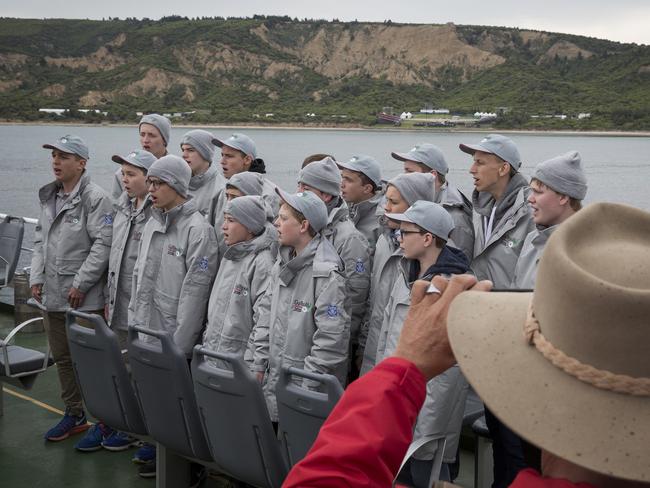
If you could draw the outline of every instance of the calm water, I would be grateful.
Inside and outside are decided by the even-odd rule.
[[[358,153],[364,153],[375,157],[382,163],[385,177],[392,177],[400,172],[401,164],[390,156],[391,151],[406,152],[418,142],[430,142],[439,146],[445,154],[450,167],[449,179],[464,191],[471,192],[471,178],[467,171],[472,159],[457,148],[460,142],[477,143],[483,136],[477,133],[438,133],[403,131],[303,130],[287,129],[242,129],[256,141],[259,155],[265,160],[269,178],[285,190],[295,190],[295,182],[301,162],[307,154],[322,152],[333,154],[339,160],[345,160]],[[109,159],[114,154],[125,154],[138,147],[137,129],[133,127],[112,127],[37,125],[20,126],[0,125],[0,140],[2,144],[0,155],[0,212],[23,216],[38,217],[37,190],[52,179],[48,150],[42,149],[41,145],[69,133],[80,135],[88,144],[92,153],[88,167],[94,181],[110,190],[113,174],[118,166]],[[605,136],[512,134],[512,138],[517,144],[524,161],[522,172],[528,176],[536,163],[569,150],[576,150],[581,153],[588,178],[589,187],[586,202],[605,201],[620,202],[650,210],[650,198],[648,188],[650,181],[650,137],[619,137]],[[181,151],[178,145],[187,128],[177,128],[172,131],[170,152],[177,154]],[[227,129],[213,129],[215,136],[225,138],[234,131]]]

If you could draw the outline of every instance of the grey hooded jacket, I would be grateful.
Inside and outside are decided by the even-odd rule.
[[[445,436],[446,440],[443,462],[450,463],[455,461],[461,430],[465,403],[469,389],[468,383],[457,364],[427,382],[427,394],[416,423],[412,443],[426,436]],[[410,306],[411,286],[408,281],[408,271],[409,261],[402,257],[397,267],[398,268],[388,303],[385,308],[383,322],[379,336],[376,355],[378,363],[394,353],[405,320]],[[417,459],[432,459],[436,451],[426,444],[412,455]]]
[[[164,213],[154,207],[151,217],[145,226],[133,274],[132,294],[129,309],[129,324],[171,332],[174,342],[189,356],[203,331],[210,288],[218,268],[218,255],[214,230],[197,210],[192,199]]]
[[[450,235],[449,245],[457,248],[463,251],[470,262],[474,252],[474,232],[472,216],[472,205],[468,198],[454,186],[449,184],[449,182],[445,182],[436,194],[435,202],[441,204],[448,212],[452,218],[455,226]]]
[[[61,187],[58,182],[52,182],[42,187],[39,191],[41,211],[34,238],[34,250],[31,263],[30,285],[43,284],[43,303],[49,311],[64,311],[69,308],[68,294],[72,286],[86,294],[79,310],[99,310],[104,308],[105,300],[104,292],[113,226],[113,212],[111,199],[99,186],[91,182],[88,173],[84,172],[75,190],[70,195],[60,211],[56,214],[56,195]]]
[[[403,251],[399,246],[393,230],[384,227],[384,231],[378,240],[374,257],[371,278],[369,305],[360,330],[358,355],[363,357],[360,372],[360,376],[371,370],[377,363],[376,355],[378,347],[380,333],[386,305],[390,298],[392,288],[399,270],[399,262],[403,255]]]
[[[216,209],[219,195],[225,187],[226,180],[215,164],[211,164],[206,172],[200,175],[195,175],[191,177],[189,185],[189,194],[193,196],[194,203],[200,213],[210,222],[214,221],[214,213]]]
[[[345,281],[339,270],[341,266],[340,259],[331,244],[317,234],[299,255],[292,257],[290,248],[281,247],[280,256],[274,266],[269,287],[260,305],[258,322],[255,328],[255,348],[253,369],[258,372],[266,371],[264,390],[271,419],[277,421],[278,417],[275,390],[282,365],[294,366],[301,369],[335,375],[345,387],[350,333],[348,315],[344,307],[345,293]],[[311,389],[317,387],[311,381],[304,381],[304,385]]]
[[[525,239],[522,249],[516,264],[514,277],[511,288],[516,289],[533,289],[535,282],[538,264],[545,246],[552,233],[559,227],[556,225],[540,229],[536,229],[528,234]]]
[[[323,237],[329,240],[342,260],[344,268],[342,272],[345,278],[346,288],[346,299],[345,306],[351,320],[350,329],[352,340],[356,343],[362,321],[367,309],[367,300],[369,292],[371,268],[370,257],[370,248],[367,240],[355,227],[349,217],[349,211],[346,203],[342,199],[340,205],[331,210],[328,219],[328,223],[322,232]]]
[[[535,228],[529,209],[527,198],[529,191],[528,184],[524,177],[518,173],[511,178],[503,197],[497,204],[492,233],[488,243],[484,238],[484,218],[489,219],[495,203],[494,199],[490,194],[474,191],[473,195],[474,211],[473,217],[475,238],[474,255],[471,265],[471,269],[479,280],[490,279],[493,283],[495,288],[505,288],[510,287],[514,276],[515,267],[526,236]]]
[[[221,261],[219,270],[212,289],[208,306],[208,322],[203,338],[203,344],[211,350],[238,354],[245,358],[248,362],[252,362],[254,348],[253,341],[254,337],[253,328],[260,319],[259,313],[261,300],[269,284],[270,275],[276,259],[277,233],[268,225],[262,234],[248,241],[241,242],[228,247]]]
[[[371,258],[374,254],[377,241],[382,231],[377,212],[377,208],[381,203],[383,196],[381,192],[377,192],[372,198],[357,204],[351,204],[349,208],[350,219],[361,234],[368,240]]]
[[[110,252],[108,271],[108,322],[111,327],[118,330],[128,330],[128,310],[132,289],[132,277],[145,225],[151,215],[151,201],[148,195],[139,208],[134,208],[134,200],[130,199],[127,194],[123,193],[118,201],[114,205],[113,237]]]

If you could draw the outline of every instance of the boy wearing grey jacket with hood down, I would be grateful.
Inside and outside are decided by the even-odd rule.
[[[192,174],[188,190],[194,201],[195,205],[199,211],[210,222],[214,222],[218,197],[225,187],[225,179],[217,165],[213,164],[215,147],[212,143],[213,135],[207,131],[198,129],[187,132],[183,137],[180,145],[183,158],[190,167]]]
[[[393,284],[397,275],[399,262],[403,254],[398,241],[399,233],[399,225],[395,222],[389,220],[382,216],[381,221],[383,228],[382,233],[377,242],[372,270],[369,305],[363,321],[359,336],[359,349],[356,360],[361,363],[360,374],[364,374],[374,367],[377,362],[376,354],[385,308],[389,300]],[[411,205],[420,200],[432,202],[435,198],[434,187],[434,176],[428,173],[411,173],[399,175],[389,181],[387,186],[384,210],[389,213],[401,213],[406,211]]]
[[[254,325],[260,321],[260,306],[261,300],[269,285],[270,274],[276,259],[277,241],[277,231],[266,221],[266,209],[263,199],[259,196],[242,196],[227,202],[224,213],[224,222],[221,228],[227,248],[221,262],[219,270],[212,289],[208,306],[208,322],[203,338],[203,344],[211,350],[241,355],[247,362],[252,363],[253,351]]]
[[[59,441],[88,428],[83,410],[82,397],[74,375],[65,326],[65,311],[70,308],[102,314],[105,300],[104,293],[112,232],[113,216],[111,198],[98,186],[91,182],[85,167],[90,153],[82,138],[72,135],[68,135],[42,147],[52,150],[52,164],[55,180],[39,189],[41,212],[35,231],[30,281],[32,296],[46,307],[46,329],[51,350],[55,361],[61,387],[61,395],[66,409],[62,420],[45,434],[46,440]]]
[[[281,246],[279,257],[274,266],[268,288],[259,310],[259,319],[255,329],[255,340],[254,369],[263,385],[268,408],[272,421],[278,421],[278,415],[275,390],[283,364],[310,371],[335,375],[345,387],[350,333],[349,317],[344,306],[345,296],[345,281],[340,273],[341,261],[331,243],[319,234],[327,226],[327,210],[325,204],[312,192],[303,192],[293,195],[277,190],[283,201],[276,224]],[[309,388],[319,385],[306,380],[302,383]]]
[[[131,301],[129,307],[129,325],[167,331],[173,335],[174,342],[189,358],[203,331],[210,288],[218,268],[218,254],[214,230],[198,211],[188,193],[191,170],[185,161],[179,157],[170,155],[157,160],[149,169],[147,181],[153,206],[152,215],[144,228],[138,256],[134,269]]]

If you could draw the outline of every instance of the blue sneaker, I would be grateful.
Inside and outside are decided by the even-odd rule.
[[[96,451],[101,449],[103,440],[114,432],[113,430],[101,422],[99,422],[88,429],[86,435],[73,447],[79,451],[88,452]]]
[[[156,457],[156,448],[154,444],[144,443],[136,452],[132,460],[135,464],[145,464],[151,461],[155,461]]]
[[[132,446],[137,444],[139,441],[126,433],[121,431],[114,430],[109,436],[105,437],[101,443],[101,446],[110,451],[116,452],[125,450]]]
[[[90,424],[87,423],[85,414],[83,413],[79,416],[70,415],[69,410],[66,409],[64,416],[54,427],[47,431],[44,437],[49,441],[62,441],[70,436],[84,431],[90,428]]]

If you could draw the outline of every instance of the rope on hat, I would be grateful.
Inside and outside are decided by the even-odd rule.
[[[626,375],[617,374],[604,370],[600,370],[592,366],[582,363],[578,360],[567,355],[557,348],[542,335],[539,322],[535,316],[531,300],[526,321],[524,325],[524,331],[527,342],[532,345],[548,360],[554,365],[570,375],[597,388],[635,396],[650,396],[650,378],[637,378]]]

